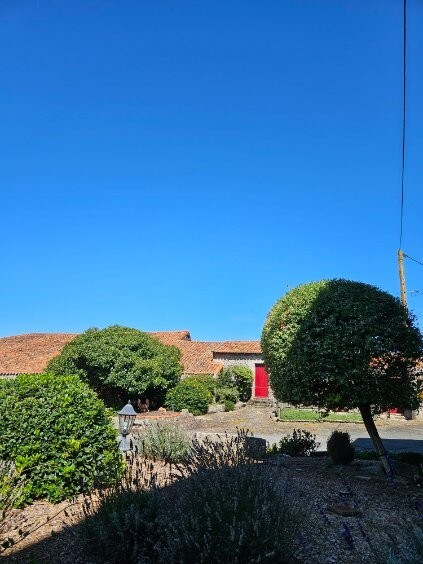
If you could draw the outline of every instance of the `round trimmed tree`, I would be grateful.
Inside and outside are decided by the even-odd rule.
[[[423,353],[422,337],[413,317],[395,297],[371,285],[342,279],[333,279],[301,285],[289,292],[278,301],[269,313],[263,329],[261,341],[264,359],[270,374],[270,383],[276,398],[296,405],[316,406],[323,409],[354,408],[359,409],[368,432],[387,469],[386,453],[379,437],[372,415],[390,407],[418,407],[418,383],[413,374],[413,369]]]
[[[172,388],[179,382],[182,371],[180,360],[181,353],[177,347],[162,344],[159,340],[146,333],[134,329],[115,325],[104,329],[90,329],[78,336],[66,345],[59,356],[51,360],[47,367],[48,371],[54,374],[77,374],[93,388],[107,403],[126,402],[129,396],[146,396],[156,404],[162,402],[168,389]]]

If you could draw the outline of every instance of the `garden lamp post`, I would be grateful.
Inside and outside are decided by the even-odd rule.
[[[129,449],[126,438],[129,433],[130,435],[136,416],[136,412],[133,407],[130,401],[127,402],[129,403],[125,405],[118,414],[119,422],[119,432],[122,436],[122,440],[119,445],[121,451],[125,452]]]

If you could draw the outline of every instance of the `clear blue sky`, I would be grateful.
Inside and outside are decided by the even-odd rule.
[[[398,247],[401,168],[402,71],[402,0],[127,0],[2,0],[0,6],[0,136],[1,219],[0,336],[32,332],[76,332],[117,323],[147,330],[189,329],[195,339],[258,339],[268,308],[291,287],[316,279],[340,277],[372,283],[398,296],[396,253]],[[423,261],[423,70],[423,1],[408,0],[408,123],[404,252]],[[408,289],[422,291],[409,297],[411,308],[423,319],[423,267],[407,261]]]

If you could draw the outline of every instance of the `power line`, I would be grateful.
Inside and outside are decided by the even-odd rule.
[[[403,222],[404,200],[405,160],[406,123],[406,38],[406,21],[407,7],[406,0],[403,0],[403,108],[402,131],[402,162],[401,185],[401,200],[400,223],[400,231],[399,248],[401,249],[402,245],[403,231]]]
[[[403,256],[422,266],[423,266],[423,262],[420,261],[415,259],[404,253]]]

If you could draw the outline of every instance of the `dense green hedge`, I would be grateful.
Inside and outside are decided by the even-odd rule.
[[[49,374],[36,375],[21,375],[14,380],[0,381],[0,459],[10,461],[14,464],[19,475],[26,478],[21,503],[29,503],[36,499],[45,499],[55,503],[84,491],[88,491],[94,485],[111,483],[122,471],[121,457],[117,448],[116,433],[103,403],[91,389],[76,376],[56,376]]]
[[[210,398],[210,394],[206,387],[200,382],[191,380],[190,381],[182,380],[174,389],[167,391],[165,404],[167,408],[177,411],[181,411],[183,409],[187,409],[194,415],[198,415],[207,413]]]

